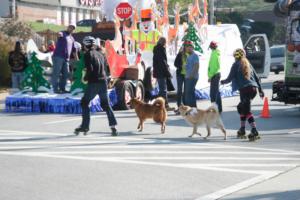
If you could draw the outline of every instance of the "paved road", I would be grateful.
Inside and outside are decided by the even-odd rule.
[[[120,137],[110,137],[109,130],[105,116],[101,112],[92,117],[91,133],[87,136],[73,136],[72,131],[80,122],[80,116],[68,115],[48,115],[14,114],[0,113],[0,157],[1,161],[0,170],[0,199],[10,200],[19,199],[65,199],[128,200],[143,199],[147,200],[202,199],[257,199],[261,198],[270,199],[283,199],[277,197],[284,194],[285,199],[300,199],[300,186],[294,186],[290,193],[281,193],[281,186],[275,186],[276,179],[282,177],[281,181],[299,177],[300,173],[299,167],[300,163],[300,137],[299,108],[294,106],[285,106],[278,103],[270,102],[272,118],[268,119],[257,118],[257,123],[262,135],[262,140],[252,143],[234,138],[239,125],[235,107],[238,101],[238,97],[224,98],[224,110],[223,117],[225,125],[229,133],[228,141],[224,141],[221,131],[215,129],[210,139],[206,141],[199,137],[187,138],[192,130],[181,118],[170,113],[165,135],[159,133],[160,127],[150,121],[146,123],[144,133],[136,132],[137,120],[133,111],[120,111],[116,113],[119,124]],[[254,114],[258,116],[262,107],[262,100],[256,97],[253,108]],[[258,196],[258,190],[262,195],[266,186],[259,186],[265,183],[278,192]],[[279,76],[272,76],[263,84],[269,97],[270,95],[270,82]],[[206,101],[199,101],[197,106],[205,108],[210,104]],[[201,128],[202,135],[206,134],[205,129]],[[291,172],[295,173],[284,179]],[[285,183],[287,190],[291,188]]]

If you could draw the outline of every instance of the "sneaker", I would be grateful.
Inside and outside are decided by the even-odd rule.
[[[113,136],[118,136],[118,132],[116,128],[111,128],[112,133],[110,134]]]

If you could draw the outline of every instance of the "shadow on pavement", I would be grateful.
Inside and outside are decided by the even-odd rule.
[[[68,135],[66,136],[50,137],[34,137],[19,139],[0,139],[0,145],[2,141],[3,142],[19,142],[34,141],[38,141],[53,140],[58,140],[66,138],[68,138],[77,137],[74,135]]]
[[[136,131],[125,132],[119,131],[119,135],[118,137],[134,136],[145,136],[154,135],[156,134],[144,133],[143,133]],[[111,133],[109,132],[98,132],[94,131],[96,132],[90,132],[90,134],[97,135],[99,135],[99,138],[111,137]]]
[[[208,143],[209,141],[210,140],[205,140],[201,137],[200,136],[196,136],[192,138],[189,138],[188,135],[185,137],[176,138],[164,137],[158,137],[152,138],[154,137],[144,138],[146,139],[155,140],[155,145],[166,145],[164,144],[172,145],[188,143],[189,144],[195,144]],[[146,144],[142,142],[138,143],[139,142],[136,142],[132,144],[127,144],[130,145],[152,145],[153,143]]]
[[[249,200],[262,199],[279,200],[299,200],[300,196],[300,190],[294,190],[292,191],[281,192],[273,193],[263,194],[255,195],[244,197],[232,198],[228,198],[228,200]]]
[[[42,147],[23,148],[6,149],[0,150],[4,152],[6,151],[10,152],[19,151],[23,151],[40,150],[49,150],[54,149],[52,150],[57,150],[57,148],[65,148],[78,147],[93,146],[110,145],[117,144],[113,142],[102,143],[100,142],[98,143],[88,144],[88,141],[87,144],[70,145],[55,145],[49,146],[51,145],[46,145]]]
[[[299,129],[300,132],[300,122],[299,124],[300,117],[300,113],[297,109],[291,108],[285,109],[287,108],[282,108],[284,109],[275,109],[270,111],[271,113],[271,118],[266,119],[258,117],[256,117],[256,121],[258,129],[258,130],[263,131],[269,131],[273,130],[275,131],[289,129]],[[227,112],[223,112],[222,115],[222,119],[225,126],[228,129],[238,130],[240,126],[240,121],[238,113],[235,111],[229,111]],[[183,118],[175,119],[168,118],[170,119],[167,122],[167,126],[191,127],[189,124],[187,124]],[[261,111],[259,110],[254,110],[253,108],[253,112],[255,116],[259,116]],[[248,124],[247,122],[247,126],[249,127]],[[191,129],[192,132],[192,127]]]

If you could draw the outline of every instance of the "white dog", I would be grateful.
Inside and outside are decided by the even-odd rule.
[[[206,125],[207,130],[208,134],[205,138],[206,140],[211,134],[211,127],[215,125],[224,133],[224,140],[228,139],[227,138],[226,131],[225,129],[216,104],[212,104],[207,110],[203,110],[183,105],[179,106],[179,111],[181,115],[189,124],[193,126],[193,130],[192,135],[188,136],[191,137],[195,134],[197,134],[201,136],[201,134],[197,132],[198,126],[201,125]]]

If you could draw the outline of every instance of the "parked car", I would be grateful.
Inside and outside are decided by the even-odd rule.
[[[255,22],[254,20],[250,19],[244,19],[243,22],[239,28],[240,29],[241,37],[243,42],[247,42],[246,41],[249,37],[251,35],[251,31],[253,27],[253,25]]]
[[[286,48],[285,45],[275,45],[270,48],[271,58],[271,65],[270,71],[276,73],[274,74],[279,74],[280,71],[284,71],[285,61],[286,61],[285,48]]]
[[[81,20],[76,23],[77,26],[90,27],[94,26],[97,22],[96,21],[95,19],[83,19],[85,20]]]

